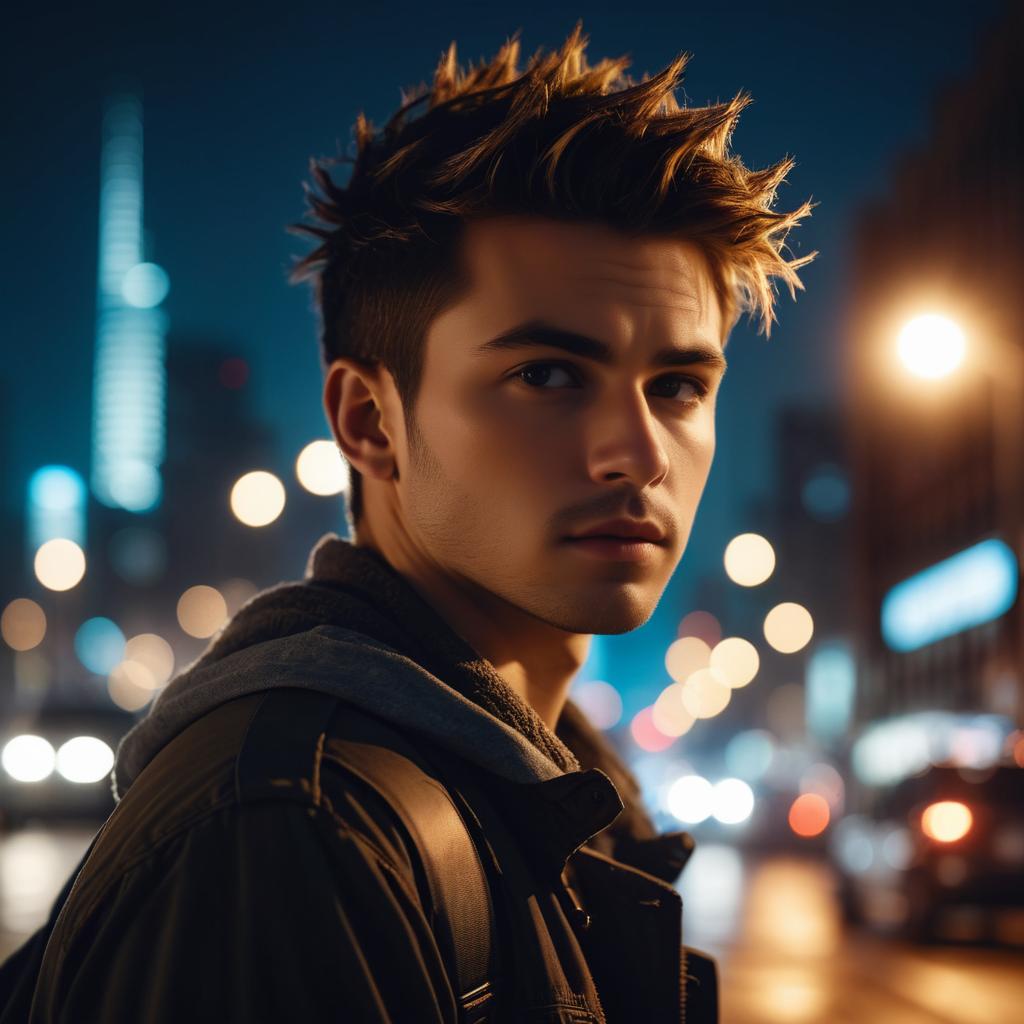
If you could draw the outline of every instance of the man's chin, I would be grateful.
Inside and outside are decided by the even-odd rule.
[[[625,600],[606,600],[601,607],[594,607],[598,602],[596,598],[588,607],[581,607],[573,613],[555,616],[556,622],[551,615],[542,617],[567,632],[590,635],[617,635],[630,632],[646,624],[654,613],[654,605]]]

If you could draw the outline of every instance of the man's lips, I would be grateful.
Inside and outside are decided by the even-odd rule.
[[[646,542],[661,544],[665,542],[665,534],[655,522],[648,520],[636,520],[625,518],[620,518],[592,524],[566,539],[577,540],[596,537],[630,543],[635,542]]]

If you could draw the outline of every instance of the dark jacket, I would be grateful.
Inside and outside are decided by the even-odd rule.
[[[305,581],[265,590],[239,612],[196,663],[172,682],[119,746],[112,780],[118,804],[98,835],[62,907],[58,898],[50,923],[0,970],[0,995],[9,999],[0,1023],[287,1021],[453,1022],[459,1020],[450,951],[438,937],[421,852],[390,804],[347,767],[340,745],[374,721],[399,732],[423,758],[415,763],[431,784],[465,802],[486,834],[496,929],[493,985],[496,997],[488,1022],[699,1022],[717,1020],[713,963],[681,945],[681,898],[672,886],[693,844],[684,832],[657,837],[627,767],[572,703],[567,704],[555,734],[382,557],[331,535],[313,551]]]

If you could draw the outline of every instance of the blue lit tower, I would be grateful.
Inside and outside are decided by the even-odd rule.
[[[168,290],[168,278],[161,268],[145,261],[143,241],[143,174],[142,103],[136,95],[120,94],[110,98],[105,107],[102,130],[97,316],[94,373],[91,489],[98,500],[106,506],[142,513],[159,505],[162,489],[160,470],[165,448],[165,379],[164,356],[167,316],[160,306]]]

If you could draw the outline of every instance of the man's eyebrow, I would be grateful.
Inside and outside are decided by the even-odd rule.
[[[576,332],[556,327],[542,321],[534,320],[518,325],[481,344],[476,350],[477,356],[496,351],[505,351],[537,346],[553,347],[604,364],[613,363],[614,357],[610,346],[598,339]],[[724,374],[727,368],[727,360],[720,350],[710,345],[698,343],[684,346],[672,346],[661,349],[652,356],[651,365],[658,367],[686,366],[700,363]]]

